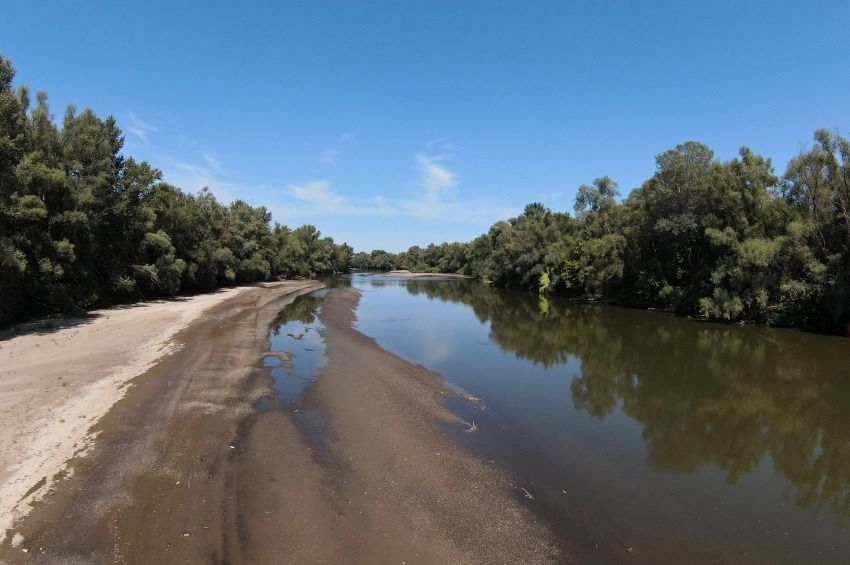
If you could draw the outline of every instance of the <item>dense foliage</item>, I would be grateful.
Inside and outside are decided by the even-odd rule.
[[[33,105],[27,88],[12,89],[14,71],[9,61],[0,56],[0,325],[32,315],[77,310],[146,297],[212,289],[222,285],[265,280],[277,276],[310,276],[347,270],[352,250],[346,244],[338,245],[310,225],[292,229],[271,222],[269,211],[238,201],[224,206],[206,189],[192,196],[162,181],[161,173],[146,162],[137,162],[121,153],[123,138],[114,118],[101,119],[90,110],[67,109],[60,128],[55,124],[44,93],[38,92]]]
[[[166,183],[157,169],[122,154],[123,134],[112,117],[101,119],[91,111],[68,107],[60,127],[53,121],[44,92],[36,94],[34,105],[25,86],[13,91],[13,67],[0,55],[0,325],[32,315],[71,310],[283,276],[313,276],[355,268],[373,270],[404,268],[416,271],[465,273],[504,286],[673,311],[715,319],[754,321],[832,331],[847,331],[850,314],[850,142],[835,133],[818,130],[813,147],[792,160],[782,177],[775,175],[771,162],[745,148],[731,161],[719,162],[707,146],[690,141],[658,155],[656,173],[622,200],[616,182],[605,176],[578,190],[574,215],[530,203],[518,217],[498,222],[472,242],[411,247],[398,255],[379,250],[353,255],[350,246],[336,244],[310,225],[292,229],[272,223],[268,210],[238,201],[224,206],[206,189],[194,196]]]
[[[782,177],[775,176],[771,162],[744,147],[733,160],[720,163],[706,145],[690,141],[658,155],[656,173],[621,201],[616,183],[606,176],[578,189],[574,215],[552,211],[538,203],[528,205],[520,216],[494,224],[487,233],[470,242],[414,247],[395,256],[382,251],[355,254],[352,265],[366,269],[404,268],[419,271],[459,272],[490,280],[497,285],[563,294],[582,299],[611,301],[627,305],[657,308],[714,319],[754,321],[832,331],[846,331],[850,315],[850,141],[822,129],[816,132],[814,146],[791,161]]]

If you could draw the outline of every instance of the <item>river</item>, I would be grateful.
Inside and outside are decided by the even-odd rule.
[[[474,454],[506,469],[515,479],[516,493],[555,533],[565,553],[584,563],[849,563],[850,552],[850,340],[787,330],[702,323],[660,313],[572,303],[555,297],[544,299],[467,280],[358,274],[339,282],[362,290],[354,327],[390,352],[441,374],[451,389],[460,389],[480,400],[472,402],[460,395],[446,394],[446,405],[468,424],[443,426],[445,432]],[[322,368],[313,353],[319,345],[305,341],[308,360],[303,379]],[[308,337],[312,316],[300,312],[294,322]],[[320,307],[320,296],[301,303],[301,310]]]

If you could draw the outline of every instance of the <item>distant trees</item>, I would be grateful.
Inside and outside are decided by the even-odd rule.
[[[487,233],[466,244],[452,243],[415,247],[393,256],[382,251],[358,255],[353,264],[365,269],[407,268],[418,271],[465,273],[489,280],[500,286],[563,294],[585,300],[604,300],[627,305],[662,308],[680,313],[722,320],[746,320],[832,331],[846,331],[850,318],[850,142],[833,132],[818,130],[813,147],[791,160],[783,177],[775,175],[771,161],[743,147],[735,159],[720,163],[706,145],[690,141],[658,155],[654,175],[621,201],[617,184],[606,176],[578,188],[574,216],[550,210],[538,203],[528,205],[520,216],[495,223]]]
[[[122,153],[123,136],[113,117],[101,119],[91,111],[69,107],[57,128],[43,92],[36,93],[34,104],[27,87],[12,88],[14,73],[11,63],[0,55],[0,325],[30,316],[83,309],[146,297],[172,295],[178,292],[208,290],[223,285],[264,280],[277,276],[311,276],[348,270],[352,251],[346,244],[338,245],[310,225],[291,230],[281,225],[270,226],[271,215],[264,207],[254,207],[240,201],[224,206],[206,189],[193,196],[163,182],[161,173],[146,162],[138,162]]]

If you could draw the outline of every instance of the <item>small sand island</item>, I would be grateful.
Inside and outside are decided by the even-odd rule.
[[[414,277],[418,278],[427,277],[451,278],[466,279],[472,279],[473,277],[469,275],[454,273],[428,272],[414,272],[404,269],[400,269],[398,270],[390,270],[383,274],[387,276],[406,277]]]

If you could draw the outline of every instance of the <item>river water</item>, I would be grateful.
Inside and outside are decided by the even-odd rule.
[[[474,403],[456,397],[447,400],[448,407],[478,429],[469,434],[461,426],[444,428],[468,450],[505,468],[515,479],[518,497],[555,531],[566,553],[581,563],[850,563],[850,340],[785,330],[702,323],[655,312],[573,304],[557,298],[544,299],[467,280],[406,278],[359,274],[345,281],[362,291],[355,327],[387,350],[442,374],[446,381],[482,400]]]

